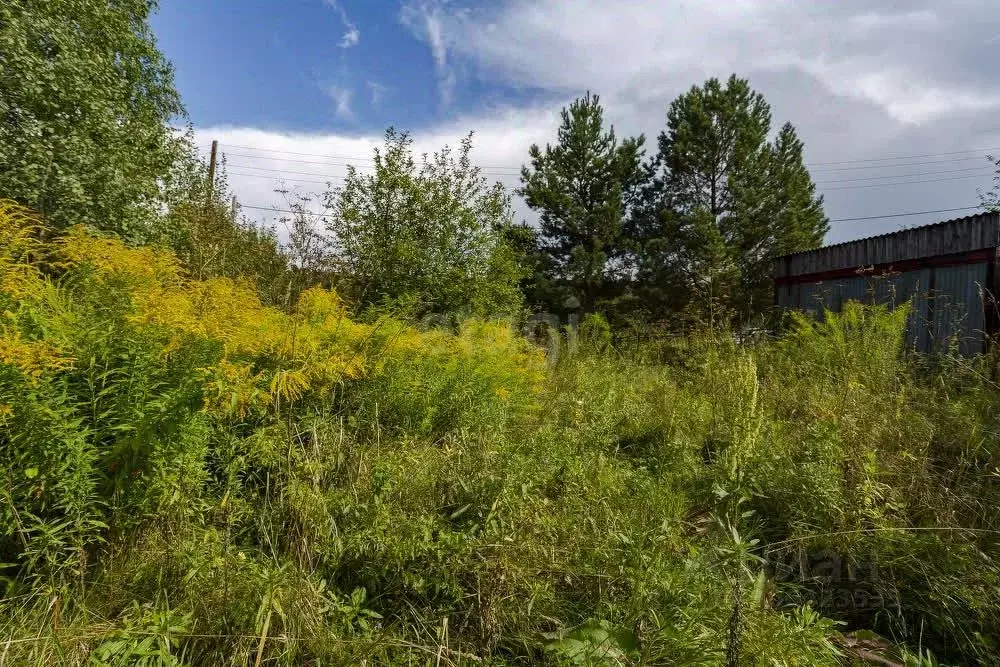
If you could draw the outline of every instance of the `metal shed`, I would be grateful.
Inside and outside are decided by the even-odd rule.
[[[960,352],[967,355],[981,353],[1000,330],[1000,313],[994,295],[1000,294],[1000,213],[984,213],[783,256],[774,262],[775,304],[780,308],[810,311],[818,315],[824,310],[839,310],[844,302],[850,300],[895,305],[910,301],[912,308],[908,329],[909,344],[920,351],[935,351],[956,343]]]

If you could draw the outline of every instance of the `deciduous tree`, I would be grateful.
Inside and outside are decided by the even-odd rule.
[[[463,139],[457,151],[446,147],[431,156],[424,156],[419,164],[415,160],[410,136],[390,129],[386,134],[385,145],[374,153],[374,173],[363,173],[350,167],[344,185],[326,194],[327,226],[338,259],[342,262],[351,295],[361,305],[409,305],[416,314],[499,314],[511,312],[520,307],[520,293],[516,286],[521,274],[504,234],[512,219],[509,197],[500,183],[491,184],[471,162],[472,134]]]
[[[181,141],[167,124],[184,112],[174,85],[171,66],[157,48],[148,20],[157,3],[152,0],[117,0],[111,3],[86,0],[22,0],[0,3],[0,196],[10,197],[39,211],[56,228],[84,222],[138,241],[146,237],[146,224],[158,211],[161,181],[169,173]]]

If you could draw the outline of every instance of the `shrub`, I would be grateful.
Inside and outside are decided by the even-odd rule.
[[[932,364],[902,354],[902,314],[857,305],[818,324],[804,319],[781,341],[744,347],[716,331],[671,344],[684,359],[664,365],[660,348],[623,352],[608,344],[607,328],[593,319],[550,360],[504,323],[469,319],[456,329],[417,329],[389,316],[359,322],[334,291],[310,288],[289,309],[265,306],[254,283],[219,276],[195,280],[173,254],[72,229],[55,236],[27,212],[3,204],[0,214],[0,457],[6,477],[0,484],[1,663],[22,664],[400,664],[427,660],[500,664],[633,662],[645,664],[835,664],[875,653],[888,661],[931,651],[956,662],[992,662],[1000,635],[995,514],[998,414],[995,386],[980,361],[943,358]]]

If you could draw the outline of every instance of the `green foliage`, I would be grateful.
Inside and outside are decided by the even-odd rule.
[[[239,206],[231,199],[224,162],[217,167],[214,183],[208,180],[208,166],[197,154],[193,139],[189,134],[183,151],[173,166],[166,190],[167,210],[155,223],[153,237],[174,252],[190,275],[199,280],[217,277],[250,279],[258,286],[262,300],[269,305],[294,305],[304,287],[299,285],[290,263],[291,256],[281,248],[275,230],[261,227],[240,216]]]
[[[622,225],[643,178],[641,167],[643,137],[625,139],[619,144],[612,127],[605,131],[603,110],[597,96],[588,94],[563,109],[556,145],[546,145],[544,152],[535,144],[530,149],[531,166],[522,168],[520,195],[524,196],[528,206],[539,212],[541,224],[540,250],[549,260],[548,278],[557,280],[569,286],[585,312],[593,312],[601,300],[615,297],[612,288],[619,270],[623,248]],[[548,310],[560,307],[561,303],[549,304]]]
[[[658,154],[648,167],[652,173],[629,227],[638,245],[639,290],[664,309],[688,309],[694,316],[714,322],[745,321],[769,306],[771,262],[779,255],[818,246],[829,226],[802,157],[803,146],[791,124],[785,124],[770,143],[771,115],[769,104],[743,80],[733,75],[724,85],[714,78],[678,97],[667,112],[667,129],[660,135]]]
[[[352,319],[335,293],[309,288],[290,309],[263,305],[253,285],[221,277],[198,280],[174,255],[73,229],[54,236],[34,217],[7,203],[0,207],[0,462],[6,472],[0,488],[0,664],[426,664],[840,664],[872,656],[905,664],[996,662],[1000,581],[995,524],[1000,406],[983,360],[940,359],[933,365],[904,355],[905,311],[851,304],[820,322],[799,318],[781,340],[746,346],[715,330],[626,352],[612,345],[608,322],[594,314],[548,360],[504,323],[468,319],[457,329],[415,329],[387,316],[365,324]]]
[[[608,350],[611,344],[612,338],[611,328],[607,320],[600,314],[596,313],[592,313],[584,316],[583,320],[580,325],[579,334],[580,339],[588,348],[597,352],[604,352]]]
[[[111,634],[96,645],[90,656],[90,664],[96,667],[110,667],[127,664],[139,667],[183,667],[186,663],[178,658],[178,642],[190,632],[191,614],[179,615],[167,609],[156,609],[151,605],[142,606],[134,602],[132,608],[123,614],[121,630]]]
[[[563,632],[545,633],[543,636],[550,640],[546,645],[545,649],[567,664],[582,665],[625,664],[637,657],[638,642],[632,632],[614,628],[606,621],[590,621],[567,633]]]
[[[183,144],[167,124],[183,111],[173,84],[172,68],[157,49],[148,20],[157,3],[147,0],[124,0],[111,3],[76,0],[29,0],[0,3],[0,177],[0,193],[38,210],[57,228],[84,223],[136,240],[148,239],[148,229],[161,199],[160,180],[166,178]]]
[[[388,130],[384,148],[374,152],[374,174],[363,174],[349,166],[345,185],[326,194],[327,229],[345,272],[350,296],[361,305],[373,304],[408,307],[418,315],[502,315],[518,310],[520,299],[517,283],[521,276],[512,251],[506,244],[504,230],[511,224],[510,200],[500,183],[491,186],[471,162],[472,136],[464,138],[457,153],[446,147],[416,165],[409,136]]]

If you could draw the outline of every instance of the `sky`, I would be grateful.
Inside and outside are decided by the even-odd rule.
[[[805,143],[805,157],[832,221],[828,244],[975,213],[979,192],[990,188],[993,171],[985,155],[1000,152],[1000,14],[993,0],[340,0],[164,0],[152,23],[162,50],[174,64],[176,80],[202,150],[218,140],[231,184],[249,216],[265,222],[278,216],[261,209],[287,207],[281,188],[307,196],[337,184],[350,163],[364,170],[388,126],[411,132],[418,152],[431,152],[474,131],[474,158],[487,176],[515,189],[530,144],[554,142],[561,108],[587,91],[598,93],[618,136],[644,134],[651,149],[665,125],[666,110],[674,97],[710,77],[743,76],[771,102],[774,130],[790,120]],[[940,209],[958,210],[890,218],[843,220]],[[531,221],[532,213],[515,197],[516,216]]]

